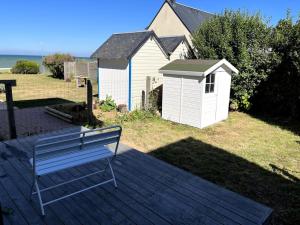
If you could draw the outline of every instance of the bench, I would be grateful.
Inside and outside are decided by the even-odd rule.
[[[107,183],[113,182],[116,188],[117,184],[111,162],[117,153],[122,130],[121,126],[113,126],[111,127],[96,129],[83,132],[69,133],[40,139],[35,143],[33,151],[33,157],[29,160],[32,167],[33,181],[30,193],[30,198],[35,194],[37,194],[41,210],[43,216],[45,215],[44,206],[91,189]],[[105,168],[101,170],[49,187],[42,189],[39,188],[39,177],[43,176],[63,170],[94,162],[99,160],[104,160],[107,162]],[[47,202],[43,202],[41,193],[78,180],[100,173],[105,172],[109,167],[112,178],[96,184]],[[114,152],[107,146],[114,146]]]

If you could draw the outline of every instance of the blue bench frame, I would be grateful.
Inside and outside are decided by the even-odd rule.
[[[33,151],[33,157],[29,160],[32,167],[33,182],[31,187],[30,198],[32,198],[32,195],[37,194],[42,214],[44,217],[45,213],[44,206],[91,189],[107,183],[113,182],[115,187],[117,188],[117,184],[111,162],[117,154],[120,139],[122,131],[122,126],[112,126],[109,127],[91,130],[83,132],[70,133],[39,139],[35,144]],[[107,164],[104,169],[61,183],[40,190],[38,183],[39,181],[39,177],[52,173],[78,166],[93,162],[100,160],[106,160]],[[43,202],[41,193],[78,180],[100,173],[105,172],[108,167],[110,168],[112,178],[108,180],[101,182],[83,189],[66,195],[47,202]],[[111,144],[115,144],[115,148],[113,153],[108,147]],[[34,186],[36,190],[34,191]]]

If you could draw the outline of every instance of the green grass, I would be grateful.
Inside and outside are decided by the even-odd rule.
[[[231,113],[228,120],[202,130],[154,118],[139,120],[134,120],[122,123],[124,129],[122,141],[134,147],[210,181],[271,207],[275,210],[274,217],[274,224],[300,224],[300,136],[300,124],[269,119],[265,121],[243,113]],[[106,123],[114,123],[111,118]]]
[[[52,78],[51,76],[38,74],[39,75],[31,75],[9,74],[0,74],[0,80],[15,79],[17,83],[17,87],[13,87],[13,96],[15,105],[22,108],[59,104],[66,102],[81,102],[86,101],[86,88],[77,88],[74,80],[71,82],[66,82],[63,80]],[[0,94],[0,100],[5,101],[5,94]],[[96,93],[97,86],[94,84],[94,92]]]

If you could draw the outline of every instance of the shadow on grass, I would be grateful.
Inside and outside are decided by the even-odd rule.
[[[256,201],[264,204],[274,209],[274,214],[272,220],[272,224],[287,224],[291,225],[300,224],[300,184],[299,179],[275,165],[270,166],[273,171],[269,171],[251,162],[230,153],[225,150],[203,142],[190,137],[152,151],[150,154],[160,159],[190,172],[203,178]]]
[[[47,98],[45,99],[40,99],[24,100],[14,101],[14,106],[18,107],[19,108],[23,108],[40,107],[54,105],[58,104],[73,103],[75,102],[66,99],[58,98]]]
[[[252,113],[248,115],[265,122],[271,125],[279,126],[281,128],[292,132],[297,135],[300,135],[300,121],[297,121],[297,120],[284,117],[277,117],[266,115],[256,114]]]

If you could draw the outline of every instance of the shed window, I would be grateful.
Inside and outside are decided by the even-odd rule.
[[[215,74],[210,74],[206,76],[206,82],[205,89],[205,93],[212,93],[214,92],[215,82]]]

